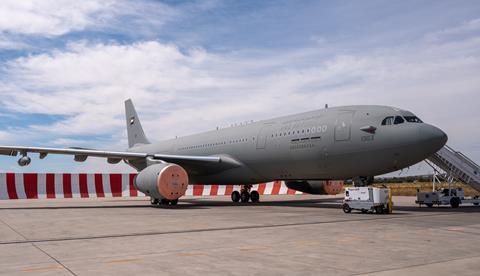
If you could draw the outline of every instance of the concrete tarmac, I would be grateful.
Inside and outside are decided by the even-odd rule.
[[[417,208],[412,197],[394,197],[395,213],[388,215],[363,214],[355,211],[350,214],[343,214],[339,197],[301,195],[297,196],[263,196],[258,204],[233,204],[228,197],[185,198],[175,207],[151,208],[146,198],[102,199],[29,200],[0,201],[0,275],[206,275],[216,274],[225,275],[408,275],[430,274],[439,275],[480,275],[480,207],[466,206],[456,209],[445,207]]]

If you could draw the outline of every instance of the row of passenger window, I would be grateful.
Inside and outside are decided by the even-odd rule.
[[[292,139],[291,142],[298,142],[312,140],[320,140],[321,138],[321,136],[316,136],[312,137],[306,137],[302,138]]]
[[[178,150],[186,150],[204,148],[209,148],[222,145],[230,144],[234,144],[246,142],[248,141],[248,138],[243,138],[239,139],[233,139],[227,142],[227,141],[218,142],[214,143],[210,143],[198,145],[187,146],[179,148]]]
[[[322,132],[322,128],[320,127],[319,126],[318,130],[314,127],[310,128],[300,130],[296,130],[280,132],[272,134],[271,135],[272,138],[277,137],[287,136],[291,135],[300,134],[311,133],[315,133],[316,131],[321,132]]]
[[[410,123],[423,123],[418,117],[414,116],[389,116],[382,120],[381,126],[382,125],[395,125],[404,123],[406,121]]]

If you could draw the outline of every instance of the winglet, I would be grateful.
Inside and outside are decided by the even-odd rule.
[[[146,137],[134,106],[132,100],[128,98],[125,102],[126,123],[128,138],[129,148],[133,147],[139,144],[148,144],[150,143]]]

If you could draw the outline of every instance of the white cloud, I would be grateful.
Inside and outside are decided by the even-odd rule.
[[[480,160],[478,143],[480,116],[476,100],[478,96],[480,63],[480,37],[472,35],[460,40],[432,43],[425,41],[362,53],[336,55],[326,58],[320,49],[302,49],[286,52],[260,52],[212,53],[200,48],[180,49],[174,45],[151,40],[126,45],[79,43],[69,45],[66,50],[28,56],[10,61],[4,69],[5,77],[0,80],[1,103],[14,112],[23,112],[65,115],[66,118],[49,125],[28,126],[28,131],[56,137],[54,143],[69,146],[79,141],[63,136],[90,135],[108,135],[112,140],[96,143],[104,147],[121,149],[126,146],[123,113],[123,99],[133,98],[148,135],[154,140],[203,131],[235,122],[269,117],[321,108],[326,102],[333,106],[352,104],[381,104],[401,107],[415,112],[427,122],[431,122],[446,130],[453,145],[465,150],[473,150],[473,160]]]
[[[0,32],[19,34],[35,35],[56,36],[64,34],[68,32],[81,30],[93,24],[101,24],[108,16],[108,10],[112,8],[114,1],[82,0],[83,1],[67,0],[24,0],[20,1],[12,0],[2,0],[0,3]]]
[[[14,139],[15,138],[11,135],[12,134],[6,131],[0,131],[0,143],[6,144],[4,143],[12,142]]]
[[[58,138],[50,142],[52,145],[61,146],[70,146],[74,145],[78,146],[87,144],[90,141],[78,139],[64,138]]]
[[[163,25],[168,22],[176,20],[183,20],[187,18],[193,13],[201,12],[215,7],[216,1],[204,1],[171,6],[162,2],[145,0],[135,1],[113,0],[24,0],[20,1],[14,0],[1,0],[0,5],[0,49],[23,48],[27,47],[28,43],[32,44],[28,37],[44,37],[53,38],[77,31],[100,31],[128,35],[134,37],[143,37],[156,36]]]
[[[443,29],[444,30],[437,31],[430,33],[425,36],[428,41],[436,42],[443,39],[450,39],[453,37],[460,35],[466,35],[480,31],[480,18],[476,18],[463,23],[457,26],[455,26]]]
[[[26,49],[30,47],[25,43],[21,41],[19,41],[15,39],[9,38],[4,35],[3,36],[0,32],[0,50]]]

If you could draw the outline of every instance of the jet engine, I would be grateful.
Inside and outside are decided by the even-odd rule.
[[[28,166],[31,162],[31,158],[25,155],[21,157],[18,161],[18,165],[21,166]]]
[[[160,199],[175,200],[184,195],[187,189],[189,181],[187,172],[179,165],[168,163],[164,163],[160,164],[155,164],[147,167],[140,172],[136,177],[134,183],[136,189],[155,199]]]
[[[312,194],[335,195],[343,191],[343,181],[337,181],[327,180],[325,181],[287,181],[286,186],[291,189],[299,191],[306,193]]]

